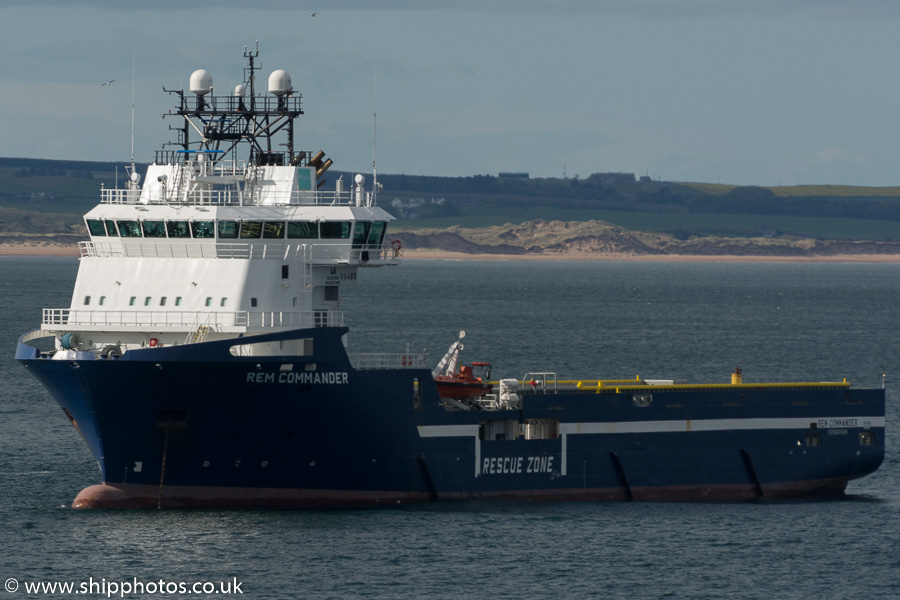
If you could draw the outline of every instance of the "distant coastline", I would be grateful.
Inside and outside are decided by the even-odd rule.
[[[449,227],[438,229],[397,230],[391,232],[384,242],[399,250],[408,259],[567,261],[764,262],[837,262],[900,263],[900,241],[829,240],[792,237],[694,237],[679,239],[672,235],[628,230],[602,221],[569,222],[536,220],[518,224],[478,228]],[[31,234],[16,232],[0,236],[0,256],[79,256],[79,242],[85,238],[80,234]]]
[[[412,260],[428,259],[439,260],[501,260],[524,261],[644,261],[673,262],[797,262],[836,263],[845,262],[868,263],[900,263],[900,254],[846,254],[806,256],[718,255],[641,254],[612,252],[563,252],[540,254],[492,254],[455,252],[436,249],[401,250],[402,258]],[[0,248],[0,257],[20,256],[75,257],[79,256],[78,245],[45,243],[1,243]]]

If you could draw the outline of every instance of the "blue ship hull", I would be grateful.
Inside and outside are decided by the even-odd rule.
[[[885,390],[816,385],[651,386],[647,393],[625,388],[559,391],[525,390],[516,410],[447,410],[427,369],[357,369],[352,366],[340,340],[345,328],[317,328],[238,339],[128,351],[120,358],[51,359],[20,340],[16,358],[39,379],[80,431],[100,465],[103,484],[86,488],[75,500],[74,506],[140,508],[210,506],[292,507],[352,506],[479,498],[515,498],[539,500],[741,500],[843,493],[848,481],[874,472],[884,458]],[[315,351],[310,356],[242,357],[229,352],[235,344],[309,338]]]

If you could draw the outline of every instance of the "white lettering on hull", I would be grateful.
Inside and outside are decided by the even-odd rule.
[[[516,474],[529,473],[554,473],[554,456],[520,456],[518,457],[487,457],[483,458],[481,473],[485,475]]]
[[[259,383],[298,384],[347,385],[349,381],[348,372],[301,372],[297,373],[291,372],[272,373],[254,372],[247,372],[246,383]]]

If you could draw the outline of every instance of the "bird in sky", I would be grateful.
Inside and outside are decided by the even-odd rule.
[[[101,87],[105,86],[109,86],[117,80],[114,79],[112,80],[110,80],[101,84]]]
[[[311,12],[310,15],[311,17],[315,17],[317,14],[317,12]]]

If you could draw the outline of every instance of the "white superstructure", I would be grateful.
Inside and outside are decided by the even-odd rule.
[[[364,190],[365,180],[360,174],[346,192],[340,178],[325,189],[323,175],[332,163],[322,152],[293,151],[293,122],[301,113],[299,95],[292,90],[290,74],[278,69],[269,78],[270,97],[254,95],[255,52],[244,52],[250,63],[240,95],[212,96],[212,77],[207,71],[195,71],[190,80],[194,103],[179,90],[180,107],[170,115],[181,119],[176,150],[159,150],[141,185],[135,172],[123,189],[102,189],[100,204],[84,216],[90,239],[80,244],[81,258],[70,307],[44,310],[41,335],[54,334],[59,349],[119,355],[131,348],[182,344],[303,327],[342,325],[341,287],[355,284],[358,267],[392,265],[399,262],[399,242],[385,243],[386,224],[394,218],[375,204],[375,193]],[[297,351],[289,348],[242,346],[242,351],[265,354]],[[288,138],[286,143],[274,143],[275,134]],[[239,149],[249,149],[247,158],[237,157]]]

